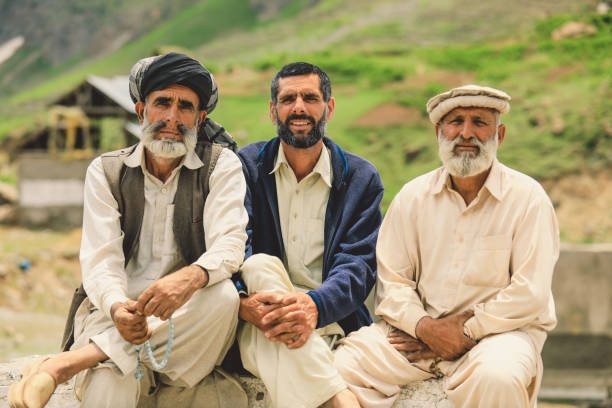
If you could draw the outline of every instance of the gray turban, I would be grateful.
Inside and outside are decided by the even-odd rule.
[[[166,88],[174,84],[183,85],[193,90],[199,96],[199,109],[206,111],[209,115],[214,109],[218,100],[218,94],[217,85],[211,73],[197,61],[185,55],[177,53],[169,53],[163,55],[145,58],[140,60],[132,67],[129,78],[129,89],[131,98],[134,103],[144,102],[147,95],[154,91]]]

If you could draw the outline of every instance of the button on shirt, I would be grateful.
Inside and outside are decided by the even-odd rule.
[[[270,174],[274,173],[276,182],[278,207],[285,252],[284,264],[292,281],[296,287],[303,291],[315,289],[321,285],[322,279],[325,215],[332,181],[331,162],[328,150],[324,147],[311,173],[299,182],[286,159],[281,143],[274,167]]]
[[[92,303],[110,316],[110,308],[113,303],[135,298],[154,281],[184,266],[173,231],[174,199],[182,166],[195,170],[204,165],[195,152],[188,153],[166,181],[162,182],[147,171],[144,158],[144,148],[140,143],[131,154],[124,159],[125,166],[141,168],[144,174],[144,195],[145,201],[142,226],[136,251],[124,268],[123,235],[121,231],[117,204],[111,192],[99,157],[94,160],[87,170],[84,194],[85,198],[81,260],[84,287]],[[231,151],[223,149],[209,180],[210,190],[204,208],[203,219],[205,234],[206,250],[195,263],[209,271],[209,286],[230,277],[243,261],[246,238],[245,230],[248,218],[244,205],[246,186],[240,161]]]
[[[422,176],[405,185],[392,202],[381,227],[377,247],[378,277],[376,314],[380,315],[391,324],[414,336],[416,324],[424,315],[436,318],[470,309],[476,314],[465,323],[465,333],[476,340],[490,334],[524,329],[540,350],[547,334],[557,324],[551,288],[552,275],[559,251],[558,225],[551,202],[537,181],[494,161],[487,180],[475,199],[467,206],[459,193],[452,189],[449,174],[442,168]]]

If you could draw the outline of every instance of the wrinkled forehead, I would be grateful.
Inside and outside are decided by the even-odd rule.
[[[197,93],[192,89],[186,86],[177,84],[173,84],[169,86],[158,90],[152,91],[147,95],[146,100],[149,102],[161,98],[172,100],[177,100],[191,102],[195,107],[199,106],[199,98]]]
[[[308,74],[304,75],[290,76],[280,78],[278,84],[278,95],[289,93],[311,93],[313,92],[321,94],[319,76],[315,74]]]
[[[499,112],[495,109],[480,107],[458,107],[453,109],[444,116],[441,120],[441,122],[447,122],[455,118],[477,118],[489,120],[495,120],[496,116]]]

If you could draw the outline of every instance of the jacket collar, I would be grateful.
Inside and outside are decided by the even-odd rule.
[[[348,172],[348,161],[345,155],[338,145],[334,143],[331,139],[325,137],[323,140],[325,147],[329,150],[330,154],[332,173],[331,182],[332,188],[337,190],[341,188],[345,182]],[[268,175],[274,171],[277,156],[280,144],[280,137],[275,137],[263,145],[258,154],[257,160],[257,164],[263,170],[263,174]]]

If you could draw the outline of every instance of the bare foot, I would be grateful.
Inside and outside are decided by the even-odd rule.
[[[38,371],[46,372],[51,375],[57,384],[64,383],[81,371],[94,366],[108,358],[93,342],[82,348],[60,353],[46,360],[39,366]]]
[[[24,370],[22,379],[9,387],[8,400],[10,407],[21,408],[25,407],[32,408],[40,408],[44,407],[52,395],[57,385],[67,381],[82,370],[92,367],[108,358],[95,344],[91,343],[80,349],[64,352],[50,358],[46,358],[38,361]]]
[[[359,408],[360,405],[356,397],[349,389],[346,389],[333,396],[330,400],[326,402],[325,407],[338,408]]]

